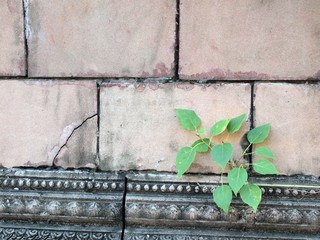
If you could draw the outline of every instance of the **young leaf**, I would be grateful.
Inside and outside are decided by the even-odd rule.
[[[262,193],[259,187],[260,186],[258,186],[254,184],[250,184],[248,183],[241,188],[240,192],[240,196],[244,203],[248,204],[250,206],[256,211],[259,204],[261,200],[261,197]]]
[[[240,128],[244,120],[245,120],[246,114],[243,114],[235,118],[231,119],[227,127],[227,129],[230,134],[238,131]]]
[[[210,143],[210,140],[207,138],[203,138],[205,139],[200,139],[194,142],[191,146],[196,152],[207,152],[209,147],[208,147]]]
[[[204,134],[205,136],[206,133],[204,127],[203,125],[199,131],[191,131],[194,133],[198,135]]]
[[[223,170],[223,172],[227,163],[230,159],[232,155],[233,151],[233,147],[231,143],[223,143],[225,144],[216,145],[212,148],[211,153],[211,155],[214,161],[222,167]]]
[[[270,158],[275,160],[276,159],[274,154],[273,153],[269,148],[265,147],[259,147],[261,148],[257,148],[255,151],[256,154],[263,157]]]
[[[230,120],[228,119],[223,119],[225,120],[221,120],[214,124],[210,130],[210,134],[213,136],[219,135],[221,133],[226,129],[228,124]]]
[[[264,175],[269,174],[275,174],[279,173],[271,162],[265,159],[261,159],[255,163],[254,164],[254,169],[256,172]]]
[[[228,214],[228,210],[232,200],[232,192],[229,186],[227,185],[222,185],[215,189],[213,193],[213,197],[214,201],[217,205],[219,207]]]
[[[200,125],[201,121],[200,119],[193,110],[181,109],[174,109],[176,110],[179,121],[182,127],[187,130],[193,130],[197,128]]]
[[[248,141],[252,144],[259,143],[263,142],[268,135],[270,130],[270,123],[263,125],[253,129],[249,131],[248,136],[247,134]]]
[[[196,152],[193,148],[189,147],[183,147],[178,153],[176,157],[176,166],[178,173],[178,179],[180,179],[182,175],[186,172],[194,160],[195,160]]]
[[[246,182],[248,178],[248,176],[247,171],[243,168],[233,168],[228,174],[228,182],[233,191],[236,197],[238,192],[241,188]]]

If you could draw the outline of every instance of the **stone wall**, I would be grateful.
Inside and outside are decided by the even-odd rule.
[[[93,232],[109,231],[116,238],[134,239],[151,234],[164,237],[170,227],[183,228],[180,236],[200,236],[228,238],[240,238],[237,230],[246,228],[256,231],[254,226],[261,225],[264,231],[320,232],[319,188],[320,166],[320,0],[158,0],[47,0],[0,0],[0,116],[0,164],[3,178],[0,183],[3,192],[0,201],[0,235],[9,236],[12,229],[21,228],[14,222],[31,220],[38,224],[49,223],[53,214],[53,223],[68,224],[58,228],[51,224],[54,234],[73,234],[68,229],[87,220],[93,223],[82,233],[94,239]],[[190,175],[182,178],[180,192],[175,192],[180,183],[176,179],[175,157],[180,148],[197,139],[180,127],[174,108],[195,109],[207,131],[215,121],[248,113],[242,129],[229,139],[234,145],[236,155],[242,154],[244,136],[252,128],[269,122],[272,128],[264,146],[271,147],[277,158],[275,164],[280,173],[278,177],[263,179],[251,173],[255,181],[270,187],[270,199],[263,203],[264,212],[261,216],[249,214],[239,202],[234,207],[236,221],[224,216],[215,208],[210,191],[212,186],[203,177],[221,173],[221,168],[210,159],[210,154],[199,154],[189,171]],[[167,230],[155,230],[158,208],[171,212],[182,212],[178,217],[159,220]],[[106,187],[117,181],[121,186],[104,195],[102,188],[104,178],[110,179]],[[63,195],[56,191],[57,181],[64,185],[63,173],[68,175],[69,182]],[[286,209],[287,200],[295,201],[300,195],[306,202],[292,209]],[[204,228],[203,234],[190,233],[194,221]],[[201,196],[196,195],[197,182],[209,184]],[[176,203],[188,198],[189,193],[195,198],[191,205],[181,206]],[[64,204],[69,207],[69,214],[54,213],[54,208],[60,208]],[[184,208],[198,211],[195,221],[188,219],[193,213],[185,215]],[[99,209],[116,209],[110,220]],[[99,178],[103,181],[96,190],[95,179],[89,189],[86,181]],[[77,204],[99,215],[87,211],[83,216],[77,210]],[[37,229],[40,237],[44,228],[24,225],[23,229]],[[144,194],[130,193],[131,189],[145,188]],[[173,196],[172,204],[161,203],[162,199]],[[210,216],[202,219],[210,211],[219,214],[217,218]],[[136,210],[149,207],[154,210],[145,213]],[[299,239],[305,235],[298,233],[288,239]],[[206,232],[211,227],[216,227],[216,235]],[[5,182],[6,176],[11,174],[15,180]],[[23,204],[41,207],[30,210]],[[230,221],[235,223],[229,232],[220,232],[230,228]],[[148,193],[156,185],[155,196]],[[16,194],[23,198],[14,204]],[[104,196],[111,204],[103,206]],[[205,197],[204,205],[195,204]],[[279,233],[273,239],[286,238]],[[280,182],[288,182],[290,188],[283,186]],[[98,195],[96,203],[88,201]],[[45,193],[47,201],[38,197]],[[24,189],[20,196],[15,189]],[[248,239],[259,235],[249,233]],[[152,180],[154,185],[143,185]],[[268,214],[279,217],[268,219]],[[36,198],[32,190],[39,191]],[[34,181],[26,186],[27,179]],[[288,218],[293,220],[285,227]],[[189,181],[191,190],[186,192]],[[51,209],[43,208],[50,203]],[[152,201],[160,204],[148,205]],[[250,163],[258,160],[249,158]],[[157,176],[149,179],[148,174]],[[97,226],[107,226],[109,230]]]

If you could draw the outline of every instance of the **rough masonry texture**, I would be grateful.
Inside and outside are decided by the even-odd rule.
[[[285,79],[299,80],[312,79],[320,79],[320,20],[319,16],[320,10],[320,1],[316,0],[275,0],[271,1],[259,0],[204,0],[200,1],[190,0],[181,0],[180,9],[181,13],[180,22],[180,60],[179,71],[181,79],[216,79],[237,80],[260,79],[264,80]]]
[[[47,239],[128,240],[221,240],[272,239],[319,240],[320,224],[320,0],[43,0],[0,0],[0,239],[24,239],[43,240]],[[213,143],[231,142],[234,147],[233,161],[239,159],[248,144],[246,134],[251,128],[270,123],[271,131],[265,142],[254,147],[267,146],[273,151],[277,159],[273,162],[279,171],[279,175],[260,175],[247,165],[249,182],[261,186],[262,200],[256,212],[241,200],[241,196],[233,196],[228,215],[214,203],[212,194],[222,183],[227,184],[228,165],[224,175],[209,153],[199,153],[186,174],[179,181],[176,172],[176,156],[180,148],[191,145],[198,139],[196,135],[182,128],[178,120],[175,108],[193,109],[201,119],[208,136],[210,129],[217,121],[247,113],[246,118],[240,130],[227,139],[227,132],[213,139]],[[242,162],[254,163],[261,158],[249,155]]]
[[[77,82],[67,81],[24,81],[2,80],[0,83],[0,146],[1,164],[3,167],[26,166],[51,166],[55,158],[58,157],[56,165],[66,167],[92,167],[95,165],[96,143],[96,121],[88,120],[83,124],[86,119],[91,118],[97,113],[96,90],[95,83],[87,81]],[[79,127],[80,133],[77,133],[77,128]],[[81,131],[86,131],[86,133],[81,133]],[[76,136],[72,136],[74,132]]]
[[[202,85],[180,84],[147,84],[111,83],[101,85],[100,104],[100,155],[100,167],[104,170],[139,170],[176,171],[175,163],[176,155],[182,147],[189,146],[198,139],[194,134],[182,128],[176,115],[175,108],[194,109],[201,119],[207,133],[214,123],[225,118],[232,118],[244,113],[249,113],[250,107],[251,88],[249,84],[226,84]],[[209,153],[199,153],[189,172],[220,173],[222,169],[214,163]],[[250,122],[248,118],[238,133],[232,134],[229,140],[235,144],[235,157],[239,157],[243,150],[241,145],[246,143],[242,141],[243,136],[249,130]],[[226,134],[219,138],[214,138],[214,142],[220,142],[226,138]]]
[[[277,159],[274,163],[280,174],[292,175],[295,174],[310,174],[320,177],[320,130],[319,126],[320,122],[320,84],[313,85],[297,84],[257,84],[255,87],[255,99],[254,103],[255,109],[255,126],[257,126],[270,122],[271,126],[270,136],[266,140],[263,146],[268,146],[274,152]],[[254,160],[259,160],[258,155]]]
[[[0,3],[0,20],[1,24],[0,39],[0,76],[10,76],[25,75],[26,70],[25,61],[26,63],[25,56],[24,36],[23,23],[23,9],[21,0],[12,0],[8,1],[2,0]]]
[[[30,73],[31,76],[72,76],[91,77],[95,76],[130,77],[168,77],[173,76],[175,39],[175,1],[169,0],[156,1],[148,0],[131,1],[127,0],[91,0],[51,1],[33,0],[28,3],[28,27],[30,31],[28,36]]]

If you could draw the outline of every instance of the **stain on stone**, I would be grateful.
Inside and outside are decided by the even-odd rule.
[[[258,73],[254,71],[244,72],[239,71],[237,72],[233,72],[228,69],[224,69],[216,68],[215,69],[211,69],[210,71],[200,73],[190,74],[180,74],[180,78],[183,80],[315,80],[320,79],[320,71],[311,76],[301,75],[302,76],[292,77],[275,75],[271,75],[264,73]]]
[[[100,89],[104,88],[108,88],[117,87],[121,90],[123,90],[129,87],[131,82],[128,81],[127,83],[115,82],[108,83],[100,85]]]
[[[214,170],[213,167],[209,166],[204,166],[198,163],[196,163],[197,159],[197,156],[195,162],[192,163],[190,170],[186,171],[192,173],[198,173],[202,172],[203,173],[208,172],[212,172]]]
[[[148,86],[151,90],[155,91],[155,90],[159,89],[159,84],[148,84]]]
[[[157,64],[155,69],[153,71],[153,75],[151,76],[156,77],[168,77],[172,75],[173,73],[173,69],[168,69],[164,63],[162,62],[161,62]]]
[[[202,85],[201,88],[201,90],[205,92],[206,90],[207,92],[207,87],[209,86],[206,85]]]
[[[178,152],[179,150],[179,146],[178,142],[174,141],[170,141],[169,144],[169,149],[173,151],[174,152]]]
[[[175,86],[180,89],[186,90],[187,91],[191,91],[194,87],[194,85],[188,84],[176,84]]]
[[[139,92],[143,92],[145,90],[146,86],[146,84],[135,84],[135,89]]]

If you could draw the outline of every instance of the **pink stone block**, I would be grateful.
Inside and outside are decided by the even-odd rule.
[[[72,0],[68,1],[58,0],[53,1],[33,0],[28,3],[30,33],[28,37],[29,47],[29,70],[31,76],[68,76],[91,77],[101,76],[106,77],[168,77],[173,76],[175,39],[175,1],[169,0],[154,1],[150,0]]]
[[[110,83],[101,86],[100,102],[101,106],[100,111],[100,169],[105,170],[151,170],[175,172],[176,155],[182,147],[189,146],[198,139],[194,134],[182,128],[176,115],[175,108],[193,109],[201,119],[207,133],[215,122],[225,118],[232,118],[244,113],[248,113],[250,109],[250,102],[251,88],[249,84],[204,85],[178,84],[146,84]],[[221,167],[214,163],[209,153],[199,153],[189,172],[200,173],[221,173]],[[234,145],[235,159],[242,153],[241,139],[249,129],[251,121],[247,120],[238,132],[232,135],[229,139]],[[215,143],[219,143],[226,138],[227,133],[222,136],[213,138]]]
[[[59,160],[56,165],[64,167],[93,167],[95,164],[96,128],[88,127],[88,123],[97,125],[94,117],[97,112],[96,89],[95,82],[83,81],[79,82],[63,81],[50,81],[46,80],[38,81],[29,81],[1,80],[0,85],[0,165],[4,167],[31,166],[51,166],[55,160]],[[87,129],[86,134],[82,134],[83,128]]]
[[[0,1],[0,21],[1,25],[0,36],[0,76],[21,76],[26,74],[25,57],[25,53],[23,17],[23,8],[21,0],[6,0]]]
[[[320,176],[320,127],[320,85],[290,84],[257,84],[255,87],[255,127],[269,122],[271,126],[270,134],[264,143],[257,145],[257,147],[262,146],[269,147],[274,153],[277,159],[274,163],[278,171],[282,174],[289,175],[300,174]],[[255,161],[261,158],[262,157],[255,157]]]
[[[285,79],[292,80],[320,79],[320,0],[266,0],[200,0],[181,0],[180,9],[181,13],[180,24],[180,67],[179,71],[181,79],[203,79],[252,80],[256,79],[267,80]]]

